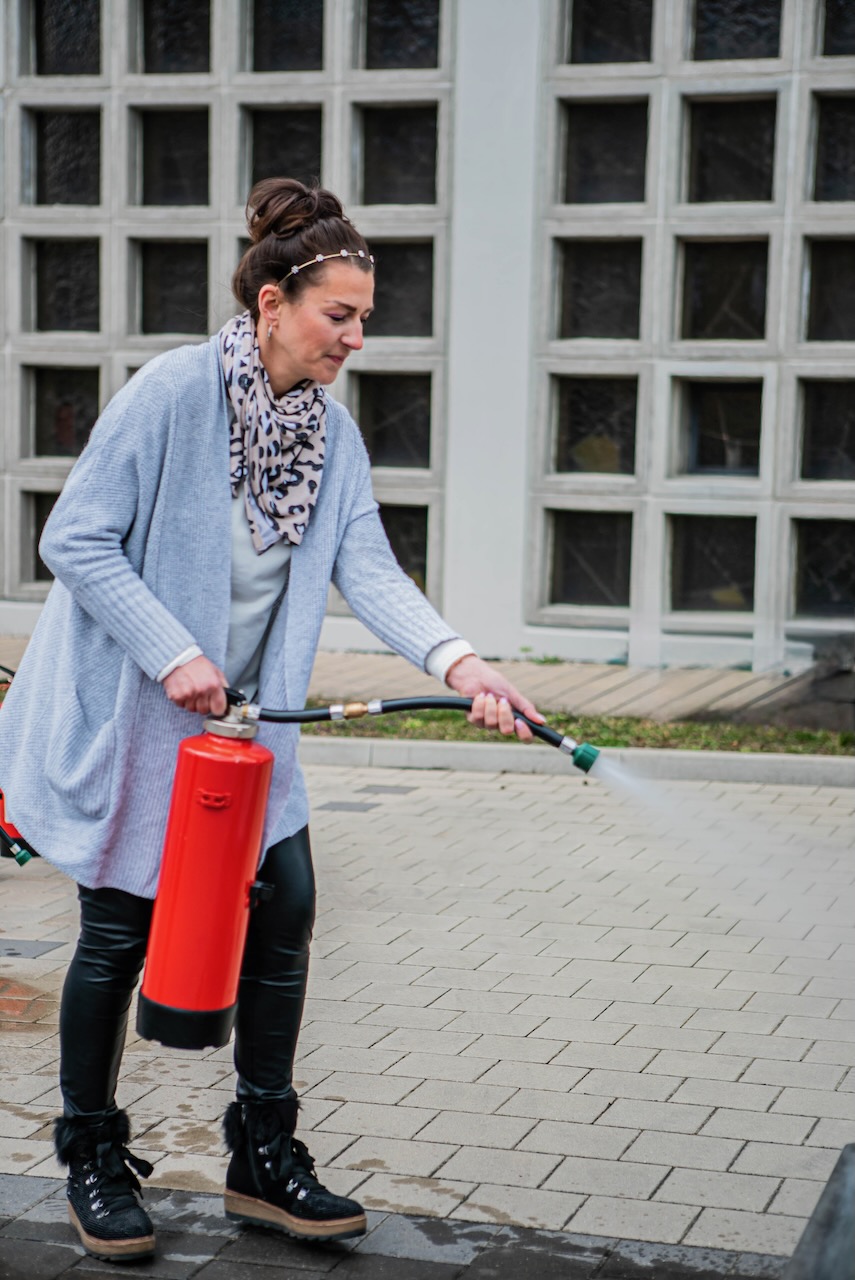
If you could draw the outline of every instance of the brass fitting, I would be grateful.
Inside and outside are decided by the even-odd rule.
[[[344,705],[343,712],[344,719],[351,719],[360,718],[368,714],[368,706],[363,702],[354,701]]]

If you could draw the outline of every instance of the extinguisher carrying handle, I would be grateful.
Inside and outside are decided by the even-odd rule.
[[[460,697],[433,696],[352,702],[302,710],[280,710],[251,705],[241,691],[228,687],[225,691],[229,704],[242,709],[246,719],[280,723],[305,723],[359,718],[367,714],[373,715],[424,710],[456,710],[464,712],[471,710],[473,699]],[[552,746],[571,753],[579,745],[576,741],[532,720],[517,708],[512,708],[516,719],[522,720],[539,739]]]

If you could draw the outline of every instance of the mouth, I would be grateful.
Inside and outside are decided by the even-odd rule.
[[[341,367],[344,363],[346,357],[343,356],[329,355],[325,357],[338,367]]]

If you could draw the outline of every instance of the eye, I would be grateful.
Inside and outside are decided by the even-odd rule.
[[[330,313],[329,317],[333,322],[340,323],[348,318],[344,315]]]

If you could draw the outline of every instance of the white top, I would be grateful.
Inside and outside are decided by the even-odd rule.
[[[252,700],[258,692],[258,678],[266,636],[277,606],[287,586],[292,545],[283,539],[278,539],[260,555],[255,552],[245,506],[245,484],[241,483],[232,502],[232,546],[230,618],[224,671],[230,685],[241,690]]]

